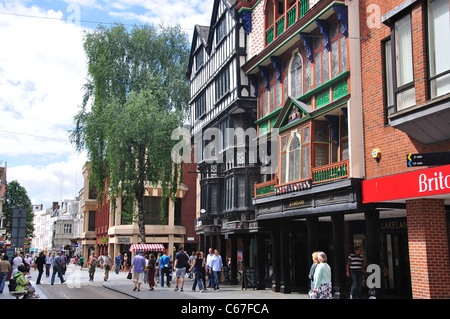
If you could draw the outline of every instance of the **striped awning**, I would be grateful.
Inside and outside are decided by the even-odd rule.
[[[161,244],[134,244],[130,246],[130,251],[134,252],[137,251],[164,251],[165,249],[165,247]]]

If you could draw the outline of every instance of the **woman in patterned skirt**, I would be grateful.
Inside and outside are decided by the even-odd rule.
[[[332,294],[331,273],[331,269],[327,262],[327,255],[323,252],[319,252],[318,255],[319,264],[317,266],[314,275],[314,281],[313,279],[314,284],[313,291],[317,293],[319,299],[332,299]]]

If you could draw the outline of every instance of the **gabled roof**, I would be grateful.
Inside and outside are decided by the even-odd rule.
[[[193,34],[193,38],[192,40],[190,53],[188,66],[186,75],[188,79],[189,79],[192,72],[193,63],[195,54],[197,50],[196,46],[198,37],[201,40],[202,44],[206,49],[208,45],[208,43],[209,27],[205,26],[195,25]]]
[[[276,122],[273,128],[281,128],[291,123],[297,122],[302,119],[309,118],[311,117],[312,110],[311,106],[308,105],[290,96],[289,96],[285,102],[284,106],[279,114]]]
[[[214,0],[213,10],[211,17],[210,26],[205,26],[195,25],[194,30],[189,60],[188,69],[186,74],[188,78],[190,77],[192,70],[194,55],[195,57],[197,39],[198,37],[201,39],[202,43],[206,50],[207,54],[210,54],[214,38],[214,28],[216,24],[218,12],[219,4],[221,2],[223,2],[227,9],[227,10],[233,18],[238,20],[240,18],[235,14],[235,10],[234,8],[238,0]]]

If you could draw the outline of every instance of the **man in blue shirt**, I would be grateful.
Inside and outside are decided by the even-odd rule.
[[[164,285],[164,275],[166,275],[167,282],[167,286],[170,287],[170,282],[169,278],[171,269],[169,267],[170,258],[164,251],[164,255],[160,257],[159,263],[160,265],[160,271],[161,281],[160,279],[161,287],[165,286]]]
[[[223,269],[223,265],[221,256],[219,254],[218,249],[214,250],[214,255],[211,259],[210,270],[214,276],[214,290],[220,291],[219,290],[219,281],[220,283],[221,276]]]
[[[140,286],[142,282],[144,273],[144,269],[146,264],[146,261],[143,255],[144,251],[140,251],[139,254],[134,257],[132,261],[133,273],[133,277],[135,286],[133,290],[134,292],[137,288],[137,290],[140,291]]]

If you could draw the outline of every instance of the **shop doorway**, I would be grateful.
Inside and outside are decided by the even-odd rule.
[[[410,272],[409,251],[408,246],[407,233],[390,233],[381,235],[381,251],[380,258],[381,256],[383,278],[382,283],[382,288],[388,292],[396,293],[407,296],[411,296],[411,281]]]

